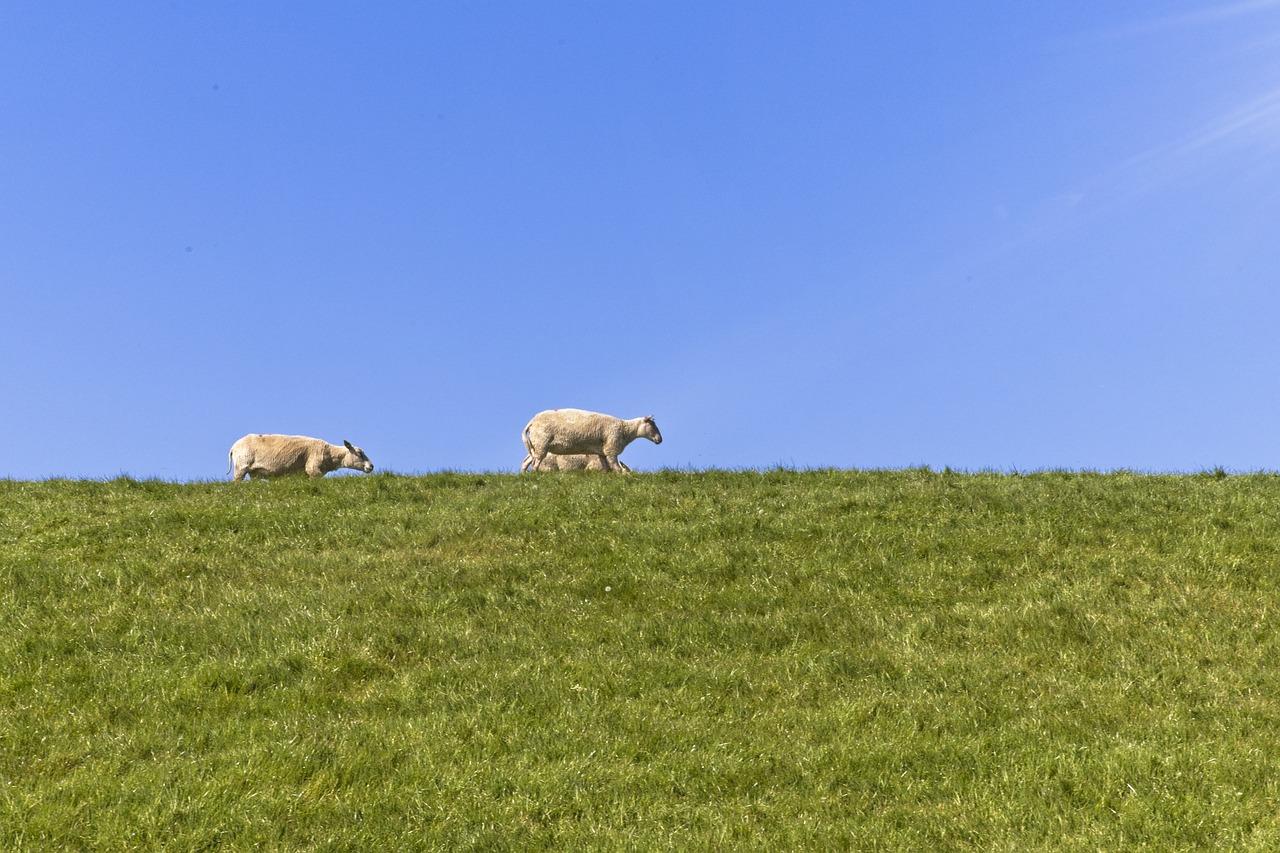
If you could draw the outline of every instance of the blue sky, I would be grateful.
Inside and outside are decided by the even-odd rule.
[[[666,442],[631,446],[631,466],[900,466],[1179,470],[1280,468],[1277,393],[1280,244],[1280,1],[1162,3],[491,3],[350,5],[5,3],[0,16],[0,432],[6,444],[0,476],[221,478],[229,445],[244,432],[304,433],[362,444],[381,469],[515,470],[523,455],[518,433],[539,409],[569,405],[658,420]]]

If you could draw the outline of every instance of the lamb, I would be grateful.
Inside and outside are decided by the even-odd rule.
[[[607,463],[601,455],[583,454],[562,454],[548,453],[543,459],[538,469],[544,471],[608,471]],[[532,456],[526,456],[525,461],[522,465],[522,471],[525,464],[531,461]]]
[[[254,479],[306,472],[309,477],[316,478],[341,467],[371,473],[373,465],[362,449],[344,440],[343,446],[332,445],[319,438],[270,434],[248,434],[236,441],[229,450],[229,474],[234,470],[233,481],[242,481],[247,474]]]
[[[528,455],[521,467],[521,471],[538,470],[548,453],[563,454],[588,454],[601,457],[608,470],[630,471],[629,467],[619,461],[618,456],[635,438],[644,437],[656,444],[662,443],[662,436],[652,416],[648,416],[625,420],[604,414],[569,408],[543,411],[535,415],[525,427],[522,436]]]

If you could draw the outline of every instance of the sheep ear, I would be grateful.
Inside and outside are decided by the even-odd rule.
[[[353,453],[357,452],[355,448],[349,441],[344,439],[343,443],[346,448]]]

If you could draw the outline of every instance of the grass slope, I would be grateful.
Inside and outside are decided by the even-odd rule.
[[[571,475],[446,475],[183,485],[141,481],[0,483],[0,848],[252,846],[363,849],[579,847],[946,848],[1280,847],[1280,670],[1276,669],[1280,490],[1273,476],[961,475],[906,471]]]

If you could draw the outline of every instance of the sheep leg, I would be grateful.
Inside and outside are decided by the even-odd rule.
[[[617,471],[621,473],[629,473],[630,469],[619,460],[617,454],[611,454],[606,452],[604,455],[610,471]]]
[[[521,464],[520,469],[520,473],[525,473],[533,462],[533,458],[531,454],[527,454]]]

